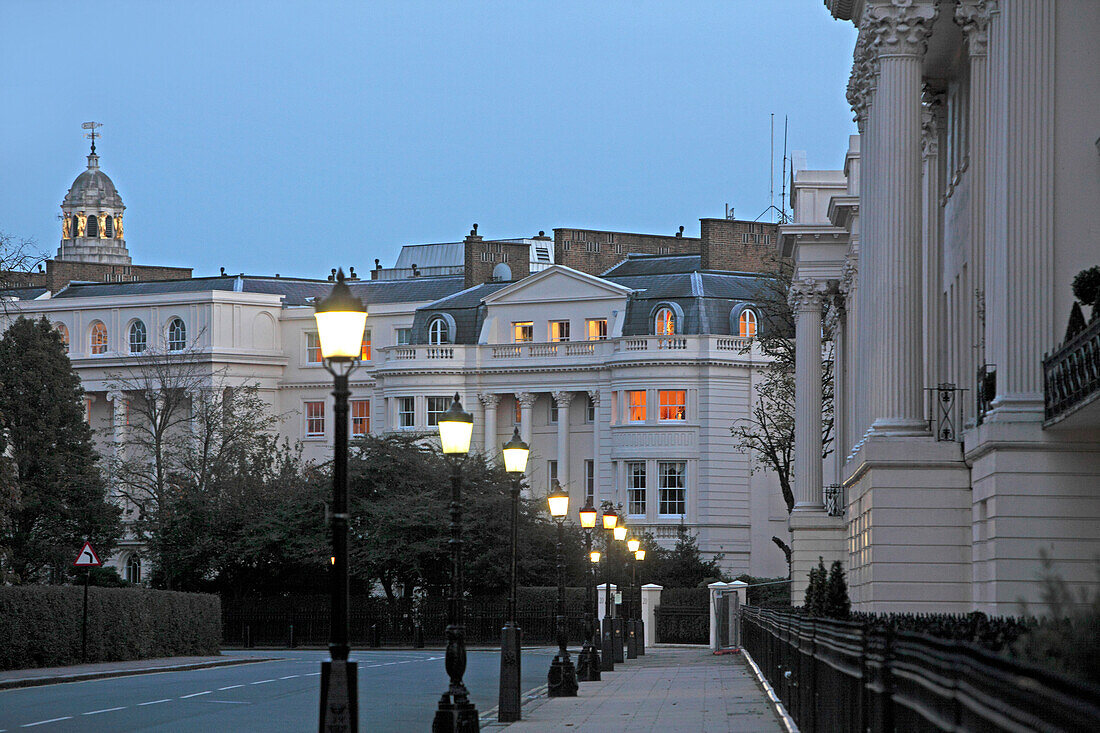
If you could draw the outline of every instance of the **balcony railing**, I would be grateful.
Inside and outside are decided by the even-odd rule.
[[[1048,423],[1057,420],[1096,398],[1100,393],[1100,318],[1094,316],[1087,327],[1044,358],[1043,363],[1044,374],[1045,418]]]
[[[824,503],[828,516],[839,517],[844,517],[846,513],[846,492],[841,484],[833,484],[824,487]]]

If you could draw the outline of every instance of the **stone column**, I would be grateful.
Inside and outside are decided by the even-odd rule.
[[[497,423],[498,411],[501,395],[489,393],[479,393],[478,398],[484,409],[484,452],[491,458],[495,457],[500,448],[497,444]]]
[[[126,439],[126,398],[124,393],[119,390],[112,390],[107,393],[106,398],[113,405],[112,418],[112,427],[115,457],[119,457],[124,443]]]
[[[787,296],[796,321],[795,370],[795,438],[793,491],[795,500],[794,511],[824,511],[822,472],[822,353],[821,349],[822,311],[826,296],[823,282],[808,279],[793,282]]]
[[[847,391],[846,380],[848,351],[847,342],[848,335],[845,302],[846,286],[842,281],[839,293],[833,300],[830,310],[830,316],[833,345],[833,424],[834,461],[835,469],[832,483],[842,483],[844,458],[847,454],[850,447],[847,442],[848,432],[847,425],[849,418],[846,408]]]
[[[945,380],[943,355],[949,330],[944,305],[942,274],[942,245],[940,227],[941,194],[940,137],[943,126],[943,92],[927,84],[923,94],[922,125],[923,231],[922,241],[924,278],[923,291],[924,315],[922,319],[925,354],[924,386],[930,388]]]
[[[557,405],[558,414],[557,435],[558,450],[557,455],[557,467],[558,481],[565,491],[571,493],[573,488],[570,483],[569,458],[569,406],[574,394],[569,391],[554,391],[552,395]]]
[[[514,394],[521,407],[521,421],[520,430],[522,440],[531,446],[531,433],[533,410],[533,406],[537,396],[536,393],[524,392]]]
[[[923,356],[921,329],[917,325],[922,317],[921,288],[921,62],[937,10],[933,2],[894,0],[869,6],[865,23],[874,34],[873,52],[878,61],[878,76],[872,106],[875,182],[874,205],[862,213],[874,237],[862,250],[876,252],[866,278],[875,283],[873,309],[878,326],[873,341],[871,420],[875,433],[915,436],[927,432],[923,416],[922,370]]]
[[[600,390],[588,390],[588,395],[592,402],[594,407],[594,417],[592,425],[593,431],[593,501],[596,506],[599,507],[600,465],[600,455],[602,432],[602,424],[600,418]]]
[[[862,434],[856,410],[859,403],[856,378],[857,372],[857,341],[861,330],[857,315],[860,305],[858,286],[858,254],[849,253],[844,266],[841,290],[846,300],[844,311],[845,315],[844,382],[844,403],[837,401],[845,415],[843,422],[845,433],[843,454],[838,457],[838,464],[842,471],[844,460],[852,451]]]

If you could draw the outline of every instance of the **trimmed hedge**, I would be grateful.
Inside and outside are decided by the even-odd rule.
[[[87,649],[88,662],[119,661],[174,656],[218,654],[221,635],[220,599],[214,595],[129,588],[107,588],[91,587],[89,591]],[[75,586],[18,586],[0,587],[0,670],[80,664],[83,587]]]

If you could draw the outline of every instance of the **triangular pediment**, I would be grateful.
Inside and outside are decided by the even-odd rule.
[[[561,265],[554,265],[548,268],[505,287],[497,291],[484,299],[485,305],[592,300],[623,299],[631,293],[631,289],[610,281]]]

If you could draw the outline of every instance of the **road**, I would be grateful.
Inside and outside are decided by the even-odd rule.
[[[223,651],[226,657],[265,655],[274,661],[188,671],[156,673],[0,691],[0,733],[23,730],[96,732],[143,731],[315,731],[318,719],[320,662],[327,657],[327,651],[299,650],[251,651],[247,652]],[[359,665],[360,730],[369,731],[429,731],[435,708],[448,680],[441,650],[364,650],[351,653]],[[499,675],[499,650],[470,650],[464,679],[480,715],[497,706]],[[523,692],[543,685],[555,649],[549,648],[523,649]]]

